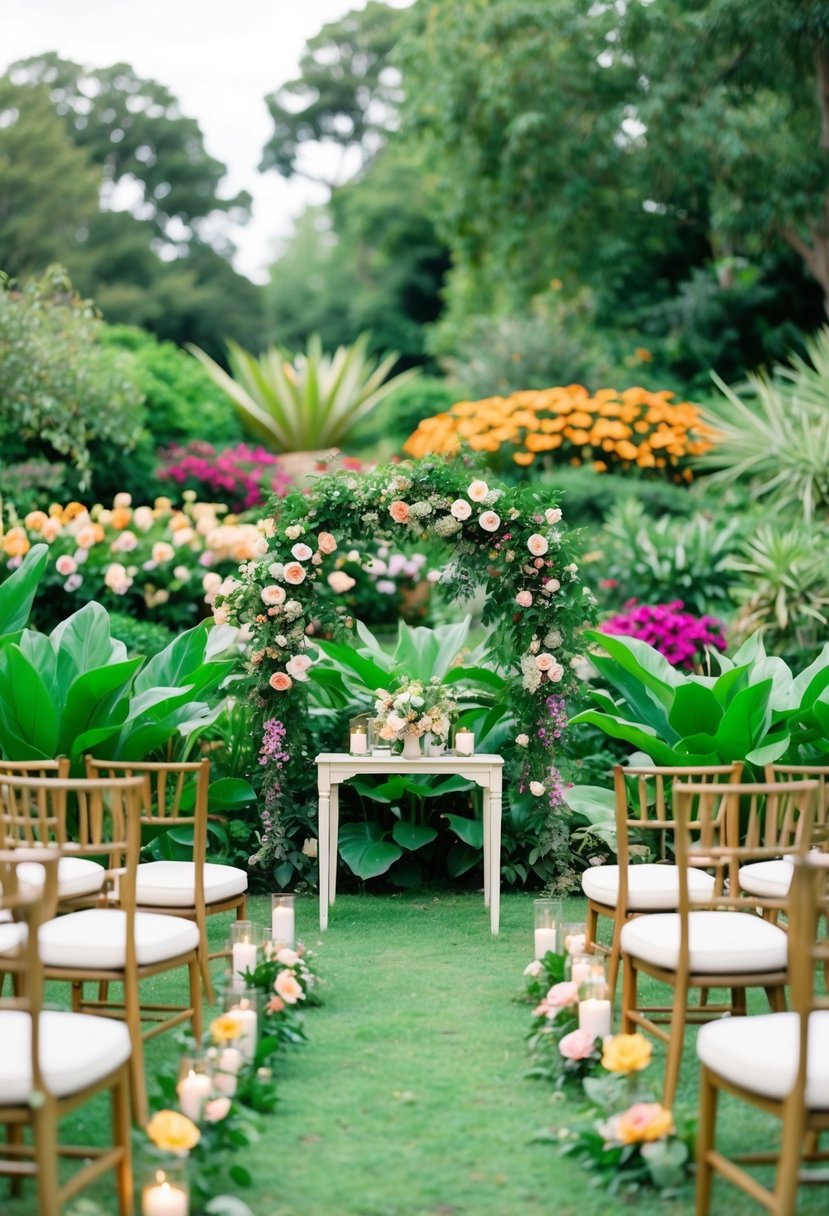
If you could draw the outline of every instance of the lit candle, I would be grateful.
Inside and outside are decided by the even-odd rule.
[[[277,905],[272,908],[272,936],[274,944],[281,946],[286,946],[293,950],[295,942],[295,920],[293,907]]]
[[[191,1069],[186,1077],[181,1080],[177,1087],[177,1091],[180,1109],[184,1115],[195,1122],[200,1122],[204,1105],[212,1089],[212,1079],[207,1073],[198,1073]]]
[[[157,1184],[144,1188],[142,1198],[142,1216],[189,1216],[189,1204],[187,1192],[180,1187],[167,1181],[163,1171],[156,1173]]]
[[[465,728],[459,728],[455,734],[455,750],[458,755],[472,755],[474,752],[474,741],[475,737],[473,732]]]
[[[350,753],[356,755],[363,755],[367,753],[367,736],[364,728],[359,726],[350,732]]]
[[[611,1004],[610,1000],[589,998],[580,1002],[578,1008],[579,1028],[586,1031],[595,1037],[602,1038],[611,1033]]]
[[[586,940],[586,934],[582,933],[580,934],[570,934],[566,936],[564,941],[565,951],[570,955],[583,954]]]
[[[238,1079],[237,1075],[242,1062],[242,1054],[236,1047],[226,1047],[219,1056],[217,1068],[213,1078],[214,1087],[219,1093],[232,1098],[237,1090]]]
[[[534,929],[535,953],[536,960],[542,960],[548,951],[556,952],[557,943],[557,933],[554,927],[538,928]]]
[[[243,998],[229,1011],[237,1020],[240,1027],[240,1032],[236,1042],[239,1051],[243,1059],[249,1063],[253,1061],[256,1052],[257,1038],[257,1015],[247,999]]]
[[[238,978],[240,973],[244,974],[248,970],[252,972],[256,969],[257,955],[257,946],[248,939],[232,943],[232,967],[234,979]]]

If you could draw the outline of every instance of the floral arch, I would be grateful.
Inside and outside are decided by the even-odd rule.
[[[507,675],[505,692],[516,729],[505,750],[508,778],[557,806],[558,787],[551,752],[550,697],[564,694],[573,677],[570,667],[576,633],[591,614],[593,600],[580,582],[572,533],[566,532],[556,494],[536,484],[496,485],[483,480],[468,461],[435,458],[379,468],[363,474],[346,471],[319,477],[307,494],[296,492],[272,503],[272,516],[264,522],[257,558],[241,565],[239,579],[228,580],[215,600],[215,619],[247,628],[252,640],[247,666],[253,700],[261,717],[261,787],[265,828],[273,831],[282,799],[291,797],[307,777],[306,728],[311,657],[307,650],[309,634],[348,635],[354,623],[336,597],[347,592],[353,580],[340,568],[346,550],[357,550],[368,561],[377,543],[438,542],[448,561],[439,582],[453,599],[463,603],[482,584],[487,592],[482,621],[492,627],[488,648]],[[320,594],[323,579],[332,596]]]

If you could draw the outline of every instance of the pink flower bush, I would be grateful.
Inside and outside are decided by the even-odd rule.
[[[683,610],[683,602],[679,599],[663,605],[639,605],[634,599],[625,604],[623,611],[601,625],[602,631],[608,634],[634,637],[646,642],[660,652],[673,666],[691,670],[704,659],[706,650],[712,648],[724,652],[726,648],[723,623],[708,615],[697,617]]]
[[[223,501],[234,512],[244,511],[262,504],[273,493],[283,498],[293,487],[292,481],[282,468],[278,457],[259,446],[253,448],[243,443],[219,452],[209,443],[196,441],[186,447],[174,446],[162,453],[161,464],[156,472],[160,480],[171,482],[181,490],[193,489],[200,495]]]

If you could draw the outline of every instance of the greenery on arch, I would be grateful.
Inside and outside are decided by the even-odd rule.
[[[440,582],[451,599],[463,603],[481,586],[487,591],[482,620],[489,626],[488,653],[505,677],[502,695],[514,726],[505,749],[508,778],[523,792],[549,799],[551,815],[560,808],[560,786],[551,751],[550,719],[565,720],[559,705],[573,678],[570,667],[576,633],[592,615],[592,599],[580,583],[573,533],[566,531],[555,492],[528,483],[508,487],[485,482],[467,459],[425,460],[379,468],[363,474],[346,471],[319,477],[308,494],[295,493],[274,501],[257,558],[241,566],[239,579],[227,580],[216,600],[216,620],[245,627],[252,635],[247,672],[262,731],[260,757],[264,853],[272,860],[283,848],[281,819],[307,772],[308,677],[313,664],[308,638],[328,635],[347,642],[356,626],[343,600],[352,580],[337,564],[356,549],[364,562],[372,561],[378,539],[393,546],[437,541],[447,555]],[[386,684],[387,673],[381,672],[376,686]],[[371,687],[371,672],[363,680]]]

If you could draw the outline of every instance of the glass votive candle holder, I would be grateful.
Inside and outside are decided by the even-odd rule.
[[[246,973],[255,971],[257,964],[257,934],[251,922],[246,920],[233,922],[230,927],[230,949],[232,980],[232,985],[238,988],[243,988],[248,986],[245,980]]]
[[[583,954],[567,955],[565,959],[565,978],[580,986],[590,977],[596,960],[593,955]]]
[[[554,952],[558,951],[558,937],[562,906],[561,901],[541,898],[533,900],[534,928],[534,940],[535,958],[540,961],[550,951]]]
[[[586,925],[582,922],[561,922],[561,949],[565,955],[581,955],[585,953],[586,935]]]
[[[248,1063],[254,1062],[258,1042],[259,1022],[258,1012],[259,1002],[259,990],[247,988],[239,991],[231,987],[224,992],[224,1008],[226,1016],[234,1018],[238,1025],[238,1033],[233,1037],[225,1040],[225,1045],[236,1049],[241,1055],[241,1062]]]
[[[382,758],[391,755],[391,740],[383,738],[381,734],[381,723],[379,719],[372,719],[369,728],[369,734],[371,750],[371,754]]]
[[[204,1108],[213,1089],[212,1062],[205,1054],[195,1056],[185,1056],[180,1059],[178,1072],[177,1091],[179,1108],[186,1117],[197,1123],[201,1120]]]
[[[149,1169],[141,1193],[141,1216],[189,1216],[190,1208],[189,1189],[186,1174],[186,1163],[184,1159],[172,1159]]]
[[[274,944],[278,946],[286,946],[294,950],[296,937],[295,932],[295,897],[291,894],[274,893],[272,898],[271,934]]]
[[[612,1027],[612,1006],[609,989],[602,965],[594,969],[592,973],[585,978],[580,985],[578,1010],[579,1028],[601,1039],[610,1034]]]

